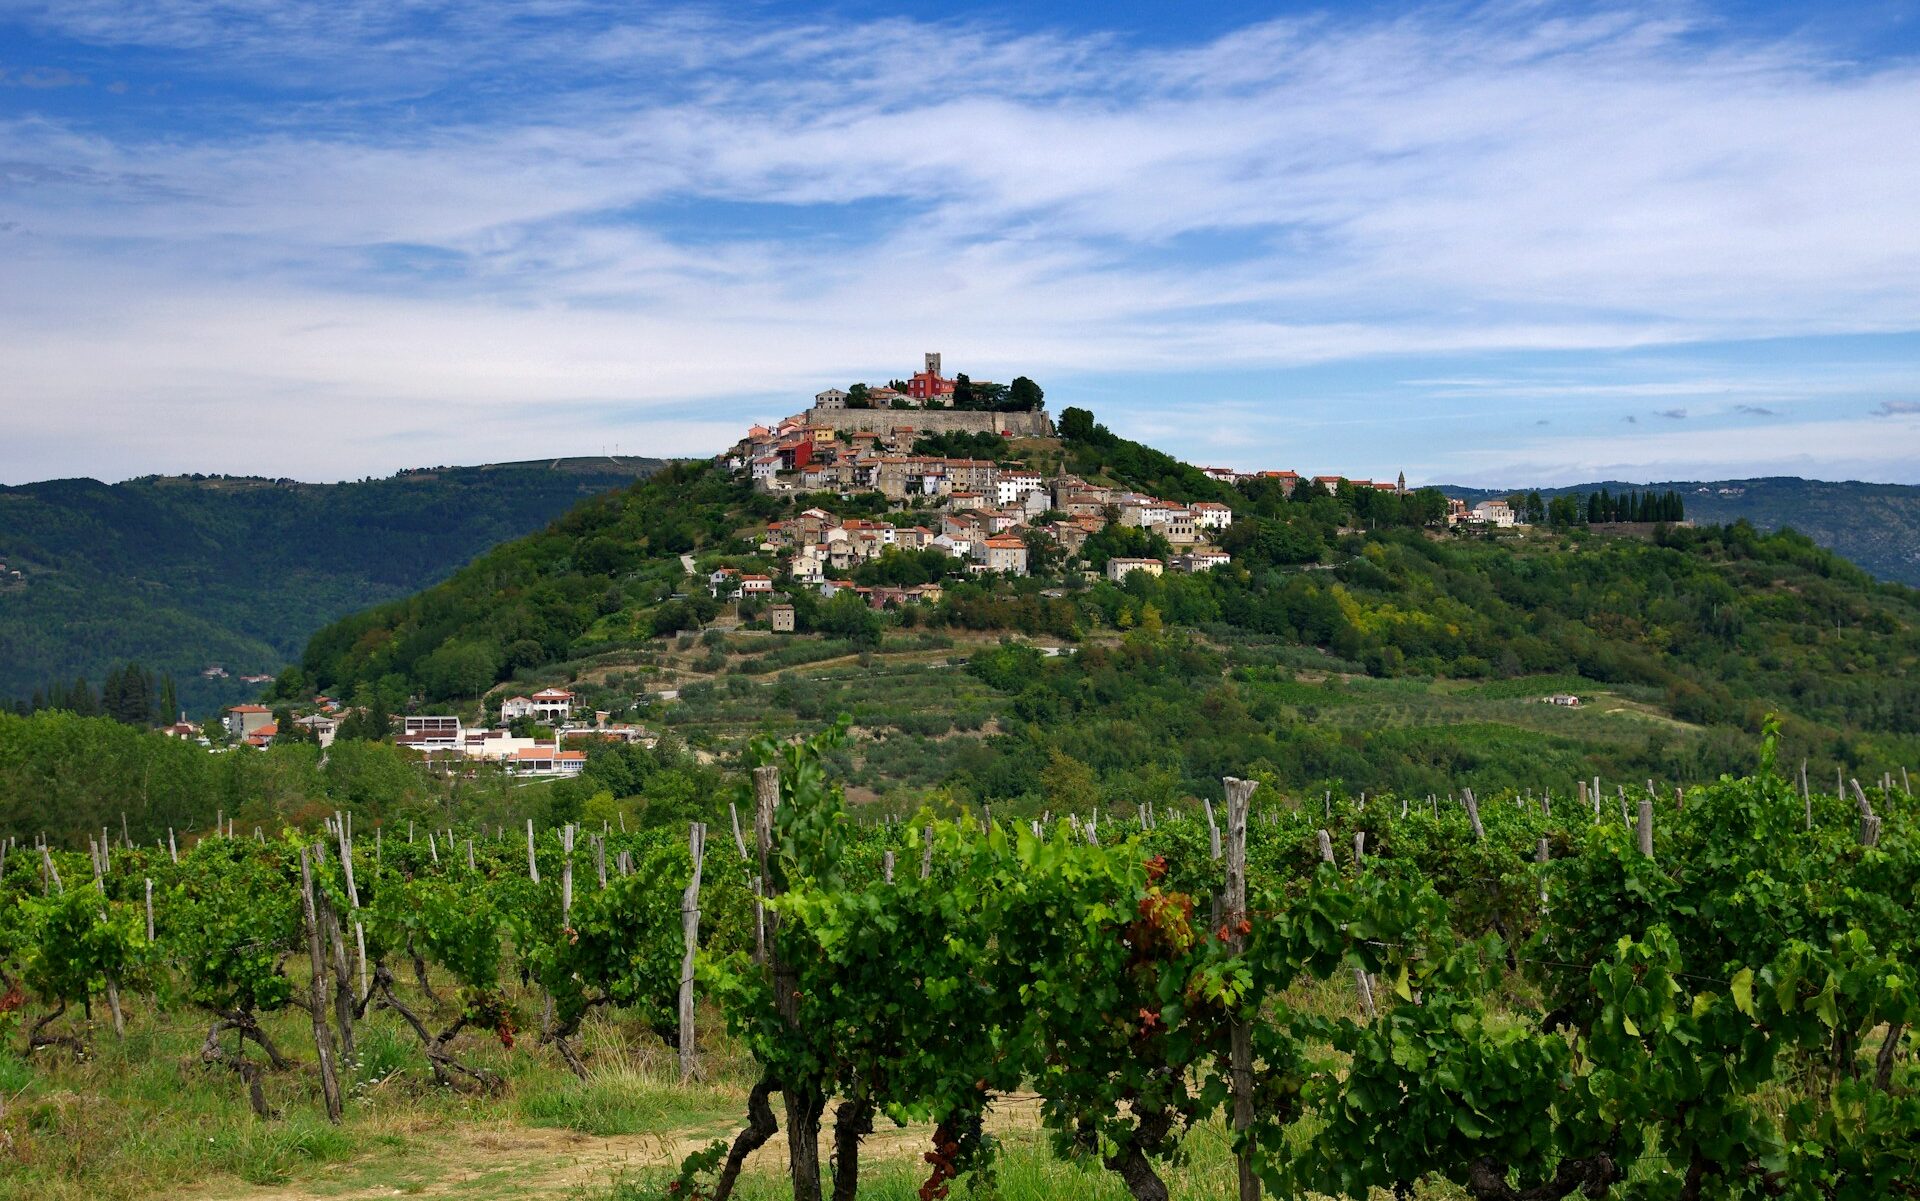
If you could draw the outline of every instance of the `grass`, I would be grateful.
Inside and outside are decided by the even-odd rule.
[[[518,1102],[518,1115],[529,1125],[562,1128],[600,1137],[653,1133],[734,1120],[744,1108],[732,1091],[688,1089],[651,1071],[618,1064],[589,1072],[589,1078],[570,1087],[545,1089],[528,1094]]]
[[[345,1063],[346,1118],[338,1127],[327,1121],[320,1098],[308,1018],[299,1011],[270,1015],[263,1024],[296,1066],[264,1077],[266,1098],[277,1117],[265,1122],[253,1116],[238,1077],[199,1062],[208,1020],[193,1009],[129,997],[127,1035],[117,1039],[103,1019],[88,1033],[89,1056],[43,1050],[28,1061],[12,1050],[0,1051],[0,1201],[142,1201],[146,1198],[219,1195],[298,1182],[315,1194],[369,1190],[388,1196],[419,1191],[451,1172],[471,1172],[474,1163],[446,1159],[449,1148],[481,1129],[556,1128],[571,1136],[656,1135],[677,1139],[690,1122],[708,1128],[743,1110],[744,1086],[733,1085],[742,1059],[724,1040],[703,1055],[720,1085],[681,1087],[673,1053],[616,1016],[597,1015],[582,1034],[592,1067],[589,1081],[578,1081],[551,1050],[524,1043],[511,1053],[489,1038],[462,1035],[455,1054],[504,1075],[508,1086],[498,1098],[436,1088],[416,1039],[391,1013],[373,1013],[356,1026],[356,1057]],[[706,1014],[707,1030],[719,1030],[718,1015]]]

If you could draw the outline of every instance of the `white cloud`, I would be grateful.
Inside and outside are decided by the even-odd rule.
[[[698,9],[646,15],[579,0],[495,6],[175,0],[140,6],[66,0],[24,9],[45,34],[179,52],[182,75],[331,80],[338,103],[294,110],[201,100],[175,126],[134,134],[26,115],[0,122],[0,319],[0,408],[11,422],[60,411],[125,444],[100,456],[139,470],[159,419],[236,459],[299,434],[316,472],[360,472],[371,454],[354,424],[401,411],[442,433],[440,459],[479,456],[506,430],[556,431],[530,416],[550,402],[581,406],[580,431],[631,419],[636,406],[751,405],[849,374],[883,372],[926,348],[1030,373],[1266,367],[1413,354],[1620,347],[1920,329],[1920,157],[1901,131],[1920,127],[1920,69],[1827,62],[1798,44],[1731,39],[1632,8],[1567,17],[1530,4],[1364,20],[1272,21],[1178,52],[962,22],[741,21]],[[1712,397],[1712,381],[1556,381],[1533,393],[1595,399]],[[0,479],[46,472],[47,459],[0,451]],[[792,205],[813,233],[789,233],[780,208]],[[1771,405],[1803,394],[1740,392]],[[314,429],[313,403],[340,415]]]

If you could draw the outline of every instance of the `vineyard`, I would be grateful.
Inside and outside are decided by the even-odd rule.
[[[995,1194],[999,1149],[989,1112],[1011,1095],[1035,1096],[1055,1154],[1116,1178],[1133,1198],[1164,1198],[1197,1130],[1223,1128],[1233,1150],[1212,1195],[1470,1196],[1481,1201],[1544,1201],[1564,1197],[1920,1197],[1920,1073],[1912,1054],[1920,1008],[1920,870],[1914,803],[1904,772],[1815,789],[1764,743],[1759,773],[1678,791],[1587,779],[1511,796],[1268,796],[1250,781],[1225,780],[1224,801],[1137,811],[866,822],[828,770],[843,726],[805,741],[764,741],[712,830],[356,827],[347,813],[316,830],[211,830],[142,848],[106,829],[85,849],[13,844],[0,857],[0,1035],[36,1074],[93,1054],[141,1007],[192,1017],[206,1033],[194,1070],[219,1077],[266,1124],[301,1094],[337,1121],[358,1102],[344,1071],[372,1035],[412,1039],[436,1089],[483,1098],[511,1088],[501,1058],[547,1057],[586,1078],[594,1064],[583,1029],[614,1014],[675,1052],[682,1077],[702,1077],[721,1039],[751,1053],[753,1079],[738,1133],[623,1189],[626,1196],[725,1199],[739,1190],[750,1155],[785,1130],[792,1194],[801,1201],[859,1196],[863,1145],[881,1122],[932,1125],[920,1198]]]

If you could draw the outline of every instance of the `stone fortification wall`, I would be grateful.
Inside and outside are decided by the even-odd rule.
[[[836,431],[886,433],[897,427],[908,427],[925,432],[994,432],[1016,437],[1049,437],[1054,435],[1053,424],[1045,412],[997,412],[909,409],[825,409],[816,407],[806,410],[802,417],[807,423],[833,427]]]

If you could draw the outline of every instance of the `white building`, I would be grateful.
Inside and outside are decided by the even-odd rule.
[[[508,767],[516,774],[531,775],[578,775],[585,766],[586,752],[561,750],[554,746],[537,745],[516,751],[511,759],[507,760]]]
[[[1516,525],[1516,516],[1506,500],[1486,500],[1475,505],[1472,510],[1472,516],[1474,521],[1500,528],[1507,528]]]
[[[999,474],[996,486],[998,507],[1005,508],[1023,504],[1027,496],[1047,491],[1046,482],[1039,473],[1028,471],[1006,471]]]
[[[1106,566],[1107,579],[1116,583],[1123,582],[1126,577],[1136,571],[1142,571],[1155,576],[1161,576],[1165,567],[1159,559],[1114,557],[1109,559]]]
[[[823,409],[844,409],[849,398],[849,392],[836,388],[831,388],[815,394],[815,407]]]
[[[403,731],[395,738],[396,744],[423,751],[441,751],[461,749],[464,743],[464,733],[460,717],[453,715],[412,715],[403,717]]]
[[[1193,503],[1190,507],[1195,527],[1203,529],[1223,530],[1231,526],[1233,519],[1232,510],[1226,505],[1218,502],[1203,501]]]

